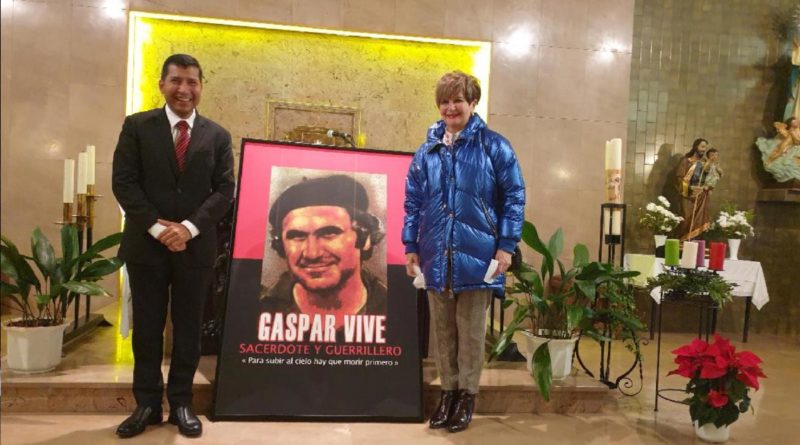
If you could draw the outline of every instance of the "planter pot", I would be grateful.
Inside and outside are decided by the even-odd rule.
[[[531,372],[533,368],[532,361],[533,354],[539,346],[547,342],[551,360],[551,368],[553,380],[562,380],[571,374],[572,368],[572,359],[577,337],[569,339],[553,339],[537,336],[527,331],[524,331],[529,352],[526,354],[528,371]]]
[[[715,443],[722,443],[728,441],[730,434],[730,425],[725,425],[721,427],[717,427],[712,423],[708,423],[698,427],[698,421],[694,421],[694,428],[697,437],[705,441]]]
[[[741,239],[728,239],[729,255],[729,259],[734,260],[738,260],[738,254],[739,248],[741,241]]]
[[[7,334],[7,368],[17,372],[36,373],[51,371],[60,363],[62,350],[63,336],[67,323],[56,326],[32,327],[3,326]]]

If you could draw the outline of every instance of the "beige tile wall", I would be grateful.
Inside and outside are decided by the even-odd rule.
[[[580,240],[596,251],[597,214],[603,198],[603,141],[616,136],[625,139],[634,5],[634,0],[452,0],[433,2],[416,0],[130,0],[2,0],[2,233],[21,242],[37,224],[54,238],[58,228],[51,223],[59,217],[63,157],[75,157],[87,142],[98,146],[98,190],[104,197],[99,203],[97,232],[109,233],[117,229],[120,220],[110,189],[110,171],[113,148],[124,116],[127,49],[127,9],[412,35],[489,40],[493,41],[489,111],[490,126],[510,139],[522,163],[528,191],[527,216],[548,235],[558,227],[564,227],[568,246]],[[510,36],[526,31],[530,37],[527,44],[517,45]],[[408,135],[415,142],[420,135]]]

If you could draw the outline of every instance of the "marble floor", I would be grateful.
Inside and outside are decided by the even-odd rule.
[[[175,427],[168,424],[150,427],[146,433],[131,439],[118,439],[113,431],[126,415],[118,413],[0,413],[0,443],[7,445],[35,444],[102,445],[117,443],[134,444],[479,444],[683,444],[702,443],[694,437],[686,406],[660,401],[658,412],[654,412],[655,342],[644,346],[644,380],[642,392],[632,398],[615,392],[600,414],[529,414],[477,415],[468,431],[457,434],[430,430],[423,424],[272,422],[210,422],[203,416],[205,432],[201,438],[189,439],[179,435]],[[800,386],[796,383],[800,370],[800,338],[753,335],[747,344],[733,342],[738,349],[752,350],[764,359],[764,368],[768,378],[763,380],[761,390],[752,394],[755,412],[742,415],[732,428],[731,444],[785,445],[800,444],[795,427],[800,420]],[[121,382],[130,382],[130,358],[124,345],[108,345],[103,348],[114,348],[115,352],[97,347],[98,340],[91,340],[69,346],[64,368],[54,379],[64,378],[65,373],[89,379],[117,379]],[[665,334],[662,347],[661,387],[683,387],[685,380],[678,377],[663,377],[672,366],[669,351],[691,339],[691,334]],[[598,351],[588,347],[582,352],[589,364],[597,357]],[[503,374],[494,364],[490,364],[492,379],[503,379]],[[617,349],[612,361],[623,362],[625,352]],[[3,370],[2,380],[7,383],[9,375]],[[206,380],[202,368],[197,379]]]

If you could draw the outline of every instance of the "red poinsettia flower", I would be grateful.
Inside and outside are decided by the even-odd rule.
[[[742,351],[736,355],[736,365],[738,368],[736,378],[744,383],[748,387],[758,390],[760,386],[758,381],[758,377],[766,377],[759,365],[762,361],[760,358],[751,352],[747,351]]]
[[[717,390],[710,390],[708,397],[708,404],[715,408],[720,408],[724,406],[728,403],[729,399],[725,393],[716,391]]]

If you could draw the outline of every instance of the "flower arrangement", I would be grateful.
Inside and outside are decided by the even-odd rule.
[[[718,428],[731,424],[737,420],[740,414],[751,408],[751,400],[748,394],[749,389],[759,390],[759,377],[766,377],[759,365],[762,361],[759,357],[749,351],[736,352],[728,340],[714,333],[714,342],[710,344],[700,339],[695,339],[690,343],[671,352],[676,355],[675,362],[679,366],[667,375],[676,374],[690,379],[685,391],[691,396],[682,402],[690,406],[690,418],[700,426],[711,423]]]
[[[727,205],[723,207],[715,221],[713,230],[719,233],[722,237],[730,239],[743,239],[754,234],[753,228],[751,224],[754,214],[751,210],[745,211],[737,210],[731,205]]]
[[[652,202],[647,204],[644,210],[640,209],[640,213],[639,224],[643,227],[650,230],[657,235],[666,235],[673,231],[683,219],[683,218],[676,215],[669,210],[670,204],[668,200],[663,196],[658,196],[658,203]]]

